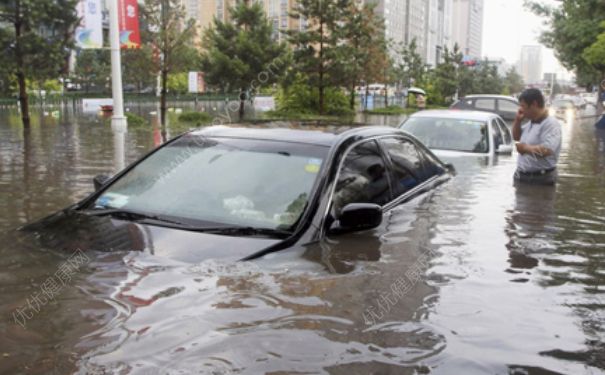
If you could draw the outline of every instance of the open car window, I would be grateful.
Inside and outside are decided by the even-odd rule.
[[[390,201],[392,196],[390,185],[390,180],[388,175],[387,166],[378,146],[376,141],[371,140],[362,143],[353,148],[345,157],[344,161],[338,175],[338,178],[332,199],[332,209],[334,217],[338,217],[341,211],[347,204],[354,203],[374,203],[382,206]]]

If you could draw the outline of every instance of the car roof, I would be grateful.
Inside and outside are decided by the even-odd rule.
[[[409,117],[441,118],[445,118],[458,119],[478,121],[487,121],[493,118],[499,117],[498,115],[490,112],[475,111],[459,110],[423,110],[425,111],[420,111],[413,114]]]
[[[462,98],[460,98],[460,100],[464,99],[481,98],[485,98],[504,99],[510,100],[516,102],[518,102],[519,101],[515,98],[510,96],[503,95],[499,95],[479,94],[475,94],[471,95],[468,95]]]
[[[378,135],[399,134],[404,134],[399,128],[376,126],[307,124],[295,122],[270,122],[259,125],[241,124],[236,124],[213,126],[203,128],[191,131],[190,134],[212,137],[234,138],[263,140],[311,144],[330,147],[348,138],[356,136],[367,137]]]

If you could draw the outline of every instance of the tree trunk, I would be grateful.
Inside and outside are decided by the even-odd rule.
[[[24,73],[20,70],[17,74],[18,83],[19,87],[19,100],[21,112],[22,121],[24,128],[29,128],[30,126],[29,107],[28,96],[26,88],[26,82]]]
[[[597,115],[601,115],[602,114],[604,109],[603,106],[602,95],[604,90],[603,85],[604,82],[605,84],[605,71],[602,75],[603,80],[598,85],[598,92],[597,103],[596,107]]]
[[[161,76],[161,91],[160,108],[161,124],[163,125],[165,124],[165,120],[167,108],[166,100],[167,92],[167,84],[168,72],[166,69],[162,69]]]
[[[323,19],[320,19],[320,33],[319,56],[319,114],[322,115],[324,114],[324,88],[323,77],[324,77],[323,64]]]
[[[351,86],[350,95],[350,109],[353,110],[355,109],[355,83],[353,82]]]
[[[21,12],[20,1],[17,1],[15,7],[16,17],[14,25],[15,31],[15,51],[18,68],[17,77],[19,88],[19,99],[22,121],[24,128],[28,129],[30,127],[29,106],[25,74],[23,70],[24,64],[21,48],[21,40],[22,24],[20,16]]]
[[[369,85],[367,82],[365,87],[365,91],[364,102],[365,100],[364,106],[364,110],[368,109],[367,108],[368,99],[369,93]]]
[[[245,90],[244,88],[240,88],[240,93],[239,98],[240,102],[239,107],[239,120],[241,121],[243,118],[245,111],[245,101],[246,97]]]

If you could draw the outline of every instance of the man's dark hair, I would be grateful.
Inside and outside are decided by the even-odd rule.
[[[545,100],[543,94],[539,89],[534,88],[530,88],[523,91],[518,98],[519,102],[525,102],[529,106],[535,102],[539,108],[544,108],[545,104]]]

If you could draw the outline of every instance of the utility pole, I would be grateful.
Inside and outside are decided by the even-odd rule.
[[[118,17],[118,0],[108,0],[109,15],[110,37],[111,63],[112,79],[113,110],[112,123],[112,129],[120,131],[126,131],[127,125],[127,120],[124,115],[123,102],[122,77],[121,66],[120,47]]]

